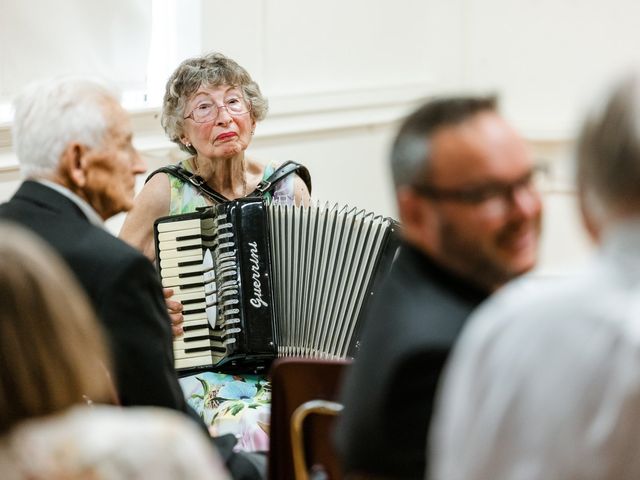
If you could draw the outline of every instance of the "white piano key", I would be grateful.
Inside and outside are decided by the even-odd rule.
[[[201,260],[201,249],[178,250],[172,249],[167,250],[160,250],[159,257],[161,260],[166,259],[178,258],[183,259],[187,257],[195,257],[199,254]]]
[[[186,295],[194,293],[196,293],[201,296],[197,298],[201,298],[202,294],[204,291],[204,287],[201,285],[193,287],[189,287],[177,286],[173,287],[174,295],[175,296]]]
[[[204,328],[200,328],[195,330],[191,330],[185,331],[183,337],[180,338],[186,339],[196,337],[205,336],[210,334],[210,330],[208,325],[209,324],[205,323]]]
[[[182,358],[175,358],[175,365],[176,369],[181,369],[192,368],[210,365],[214,364],[213,355],[209,355],[207,356],[198,357]]]
[[[158,241],[160,242],[168,240],[175,240],[176,238],[197,235],[201,235],[200,228],[191,228],[193,229],[178,230],[160,233],[158,235]]]
[[[184,337],[180,337],[174,340],[174,349],[183,350],[197,348],[210,347],[211,343],[209,339],[185,341]]]
[[[203,327],[209,328],[208,325],[208,321],[205,312],[203,312],[202,317],[196,318],[191,318],[187,320],[184,321],[183,326],[192,328],[196,327],[201,328],[205,328]]]
[[[195,276],[181,277],[170,277],[162,278],[162,284],[164,287],[168,287],[184,285],[197,284],[203,284],[203,279],[202,275],[193,275]]]
[[[202,298],[203,289],[201,291],[189,293],[183,293],[175,294],[170,298],[173,300],[184,302],[190,300],[198,300]]]
[[[161,259],[160,263],[160,267],[161,271],[167,268],[174,268],[184,266],[179,264],[182,264],[192,262],[201,262],[202,260],[202,251],[192,251],[191,255],[186,257],[176,257]],[[198,263],[198,267],[201,268],[201,264]]]
[[[160,251],[172,249],[177,249],[178,247],[193,246],[195,245],[200,246],[202,245],[202,240],[199,238],[188,238],[190,239],[176,240],[166,240],[159,243],[159,247]]]
[[[186,325],[186,322],[202,322],[200,323],[205,324],[207,323],[207,319],[205,311],[205,310],[204,306],[201,311],[199,311],[196,313],[183,313],[184,321]]]
[[[193,299],[198,301],[191,301],[191,300],[187,303],[183,304],[183,312],[193,312],[194,310],[198,310],[206,308],[206,302],[202,291],[199,296],[195,299]]]
[[[162,268],[162,277],[168,277],[177,276],[181,274],[190,273],[201,273],[203,268],[199,265],[188,265],[190,266],[185,266],[169,268]]]
[[[186,325],[188,323],[186,322],[198,321],[207,322],[207,317],[205,311],[203,311],[202,312],[190,314],[188,313],[183,313],[184,321]],[[204,306],[203,309],[204,310]]]
[[[200,219],[196,218],[194,219],[176,221],[164,222],[157,224],[157,231],[160,233],[164,232],[168,232],[178,230],[184,230],[194,228],[200,228]]]

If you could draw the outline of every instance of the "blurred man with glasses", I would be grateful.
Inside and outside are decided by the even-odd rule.
[[[344,413],[336,435],[346,471],[359,478],[423,478],[426,466],[426,438],[433,398],[441,371],[453,344],[470,313],[493,292],[510,280],[530,270],[536,263],[541,216],[541,198],[534,185],[535,166],[522,139],[498,113],[493,98],[458,97],[434,100],[421,107],[406,119],[397,136],[390,156],[399,214],[403,228],[404,243],[394,268],[382,289],[385,293],[372,308],[363,332],[362,345],[343,387]]]
[[[503,289],[471,317],[448,364],[439,395],[431,433],[430,477],[435,480],[463,479],[468,480],[494,479],[543,480],[567,479],[630,480],[640,479],[640,421],[640,127],[640,78],[637,73],[618,78],[604,96],[596,98],[576,139],[574,165],[577,176],[577,194],[583,223],[598,249],[578,274],[532,282],[516,282]]]

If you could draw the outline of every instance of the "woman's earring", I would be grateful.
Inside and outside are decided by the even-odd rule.
[[[189,148],[191,147],[191,143],[187,142],[186,141],[185,145],[188,149]]]

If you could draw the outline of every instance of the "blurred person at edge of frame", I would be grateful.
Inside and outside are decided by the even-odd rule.
[[[591,261],[574,275],[515,283],[505,288],[474,314],[452,355],[443,380],[431,433],[431,479],[440,480],[516,479],[521,480],[634,480],[640,477],[640,323],[640,79],[637,74],[621,78],[592,107],[577,138],[575,155],[578,195],[583,223],[598,247]]]
[[[4,221],[0,226],[0,378],[0,470],[3,480],[66,478],[90,478],[96,480],[117,480],[125,477],[152,480],[183,478],[228,480],[229,476],[203,431],[181,414],[165,409],[150,407],[123,408],[113,405],[118,400],[109,375],[111,363],[104,337],[87,297],[65,264],[51,248],[27,230]]]
[[[403,237],[399,255],[380,291],[385,293],[376,298],[364,325],[359,353],[345,376],[342,391],[344,410],[337,425],[336,439],[346,472],[366,477],[411,479],[424,477],[426,457],[426,435],[437,385],[444,363],[470,313],[491,294],[516,277],[530,270],[536,263],[541,216],[541,198],[533,182],[536,168],[523,140],[514,129],[497,111],[493,97],[448,97],[434,99],[421,106],[405,120],[398,133],[391,152],[391,164]]]

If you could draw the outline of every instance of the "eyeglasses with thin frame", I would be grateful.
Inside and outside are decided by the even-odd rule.
[[[238,116],[246,114],[251,111],[251,104],[244,99],[241,95],[234,95],[225,99],[224,104],[222,105],[217,105],[213,99],[209,98],[201,102],[193,109],[189,115],[183,117],[185,120],[189,118],[198,123],[207,123],[215,120],[219,116],[220,109],[224,108],[232,116]]]
[[[516,180],[508,183],[498,182],[491,182],[481,185],[465,188],[456,189],[452,188],[442,188],[426,184],[420,184],[412,185],[412,189],[421,196],[434,200],[456,202],[473,205],[479,205],[496,199],[509,200],[513,198],[514,193],[524,188],[529,189],[533,189],[536,177],[540,174],[548,172],[545,164],[540,164],[531,169],[528,173]]]

